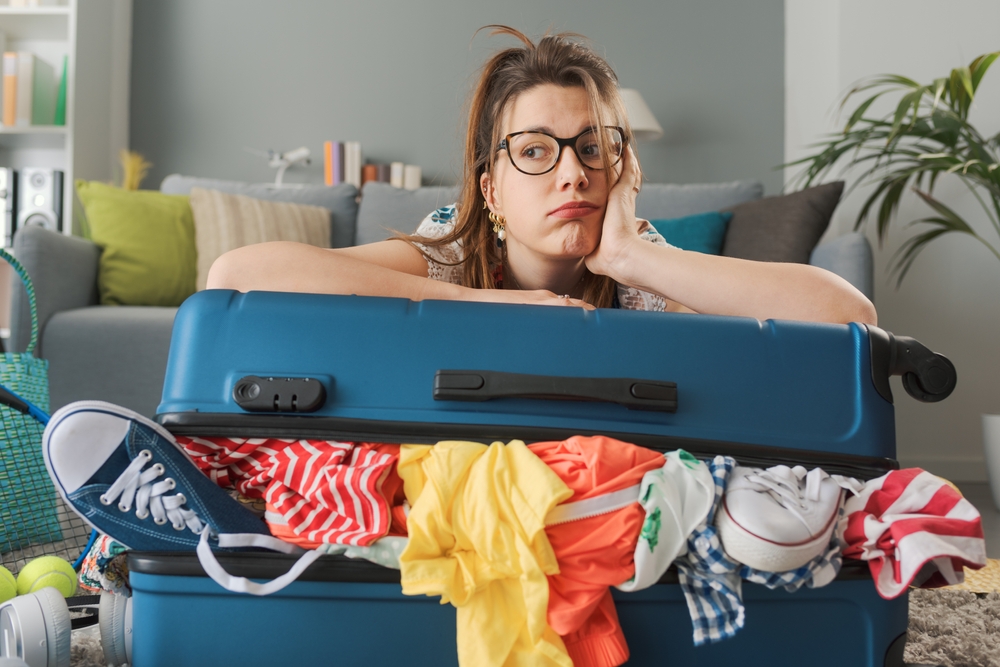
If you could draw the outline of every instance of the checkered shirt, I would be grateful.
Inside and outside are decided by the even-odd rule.
[[[714,524],[715,513],[724,494],[728,477],[736,463],[733,458],[719,455],[707,463],[715,484],[715,500],[704,522],[700,523],[688,538],[688,553],[674,562],[678,570],[680,584],[684,593],[692,621],[694,645],[698,646],[731,637],[744,625],[744,608],[741,595],[741,582],[738,571],[741,566],[725,554]]]

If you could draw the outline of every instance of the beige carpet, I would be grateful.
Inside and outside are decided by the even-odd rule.
[[[908,664],[937,665],[944,667],[1000,667],[1000,560],[990,559],[986,567],[976,571],[966,569],[964,584],[933,590],[913,590],[910,596],[910,618],[907,644],[904,658]]]

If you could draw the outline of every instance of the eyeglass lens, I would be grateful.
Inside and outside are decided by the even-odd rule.
[[[549,171],[556,163],[560,155],[560,146],[554,138],[546,134],[529,132],[510,137],[509,154],[515,166],[526,173],[539,174]],[[609,161],[612,165],[617,163],[621,156],[623,148],[623,137],[617,128],[601,128],[583,133],[576,140],[575,151],[581,163],[590,168],[597,169],[603,168],[604,163],[597,132],[604,133],[604,150],[609,153]]]

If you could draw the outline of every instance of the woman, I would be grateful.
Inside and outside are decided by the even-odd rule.
[[[285,242],[252,245],[232,251],[215,261],[208,279],[209,288],[314,292],[397,297],[660,310],[830,322],[876,323],[875,307],[858,291],[835,274],[807,265],[756,262],[684,251],[670,246],[634,210],[642,178],[614,72],[603,59],[568,35],[546,35],[536,45],[514,28],[490,26],[522,41],[524,46],[503,50],[486,62],[472,99],[466,142],[463,181],[458,203],[429,214],[413,235],[351,248],[329,250]]]

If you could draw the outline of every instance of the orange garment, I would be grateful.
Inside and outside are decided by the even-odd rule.
[[[609,587],[621,584],[634,575],[634,551],[645,517],[645,509],[638,502],[610,513],[546,527],[546,532],[559,564],[560,573],[548,577],[550,588],[547,619],[554,631],[561,636],[576,667],[615,667],[628,661],[629,652],[617,615]],[[550,467],[575,494],[565,502],[574,502],[617,491],[640,484],[644,473],[664,466],[664,455],[651,450],[602,436],[576,436],[562,442],[544,442],[530,445],[529,449]]]

